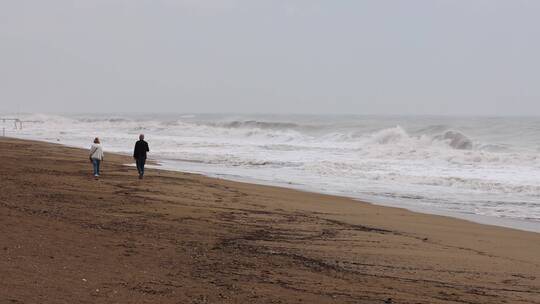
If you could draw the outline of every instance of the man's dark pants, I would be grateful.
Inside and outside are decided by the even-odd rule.
[[[146,158],[137,158],[136,161],[137,169],[139,173],[140,176],[144,175],[144,169]]]

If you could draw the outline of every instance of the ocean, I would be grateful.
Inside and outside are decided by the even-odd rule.
[[[469,117],[403,116],[317,115],[245,115],[223,114],[79,114],[60,115],[39,114],[3,115],[25,120],[22,130],[15,130],[12,122],[5,122],[6,136],[40,140],[89,149],[94,137],[100,137],[106,152],[130,153],[139,133],[144,133],[150,145],[151,157],[159,162],[163,168],[206,174],[210,176],[268,184],[352,197],[380,204],[396,206],[423,212],[449,215],[531,230],[540,231],[540,117]]]

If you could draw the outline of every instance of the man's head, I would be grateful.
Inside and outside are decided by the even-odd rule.
[[[96,144],[99,144],[100,142],[99,138],[97,136],[94,140],[95,145]]]
[[[140,134],[139,137],[140,140],[144,140],[145,137],[144,134]]]

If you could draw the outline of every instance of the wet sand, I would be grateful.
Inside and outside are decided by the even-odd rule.
[[[136,169],[123,165],[133,161],[127,156],[106,154],[103,176],[98,180],[93,179],[86,151],[46,143],[0,138],[0,303],[386,303],[540,303],[540,234],[478,224],[456,219],[367,204],[344,198],[273,187],[219,180],[198,175],[149,169],[144,180],[137,180]]]

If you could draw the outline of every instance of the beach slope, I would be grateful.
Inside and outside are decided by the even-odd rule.
[[[87,151],[52,144],[0,138],[0,303],[386,303],[540,303],[540,234],[477,224],[461,220],[356,202],[350,199],[279,188],[220,180],[197,175],[149,169],[145,180],[137,180],[136,169],[124,165],[133,161],[127,156],[106,154],[103,177],[96,181],[92,176]]]

